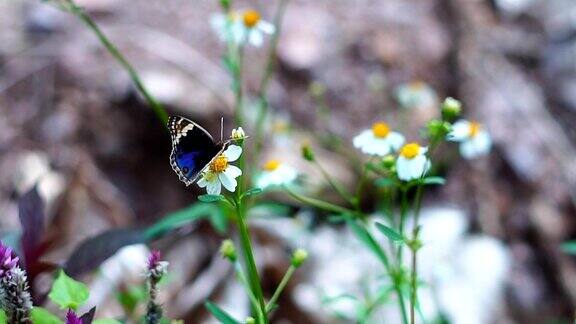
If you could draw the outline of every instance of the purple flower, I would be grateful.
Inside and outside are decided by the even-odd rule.
[[[152,271],[152,270],[156,269],[159,264],[161,260],[161,252],[157,250],[153,250],[149,256],[148,259],[148,270]]]
[[[73,310],[69,309],[66,315],[66,324],[82,324],[82,320],[79,317]]]
[[[8,272],[13,270],[16,266],[18,264],[19,258],[15,256],[14,257],[12,252],[13,252],[11,248],[6,246],[0,242],[0,277],[2,277]]]

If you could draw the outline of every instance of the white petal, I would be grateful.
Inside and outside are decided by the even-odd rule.
[[[472,141],[465,141],[461,143],[459,147],[460,153],[464,158],[468,159],[472,159],[476,157],[477,153],[474,145]]]
[[[262,20],[257,24],[256,28],[257,28],[264,33],[272,35],[275,31],[275,26],[272,24],[268,22]]]
[[[410,174],[408,166],[408,160],[401,156],[397,158],[396,167],[397,174],[399,179],[404,181],[408,181],[411,180]]]
[[[368,140],[373,138],[372,131],[370,130],[364,130],[358,135],[354,137],[353,142],[354,147],[359,148],[361,148],[367,141]]]
[[[482,155],[488,154],[490,150],[492,145],[492,141],[490,136],[488,132],[484,130],[481,130],[473,139],[474,144],[479,154]]]
[[[242,175],[242,171],[241,169],[237,167],[232,165],[228,165],[228,166],[224,172],[227,176],[233,179],[237,178],[238,176]]]
[[[423,176],[428,170],[430,166],[430,164],[426,156],[424,155],[419,155],[415,157],[410,161],[410,166],[409,166],[412,178],[413,179],[417,179]]]
[[[208,185],[208,181],[203,177],[197,182],[197,185],[201,188],[203,188],[207,186]]]
[[[362,147],[361,150],[364,153],[372,155],[384,156],[390,153],[391,149],[389,144],[388,143],[385,139],[382,139],[373,137],[369,139],[368,139]]]
[[[219,195],[221,192],[221,186],[220,181],[216,178],[214,181],[210,182],[209,181],[206,190],[207,188],[207,193],[211,195]]]
[[[228,191],[233,192],[235,191],[237,185],[237,181],[233,177],[229,177],[226,173],[220,173],[218,176],[218,178],[222,184]]]
[[[405,140],[404,136],[397,132],[390,132],[386,138],[387,141],[391,148],[395,151],[399,150],[402,146],[404,144]]]
[[[263,36],[261,31],[257,29],[251,29],[249,33],[249,43],[254,46],[256,47],[260,47],[262,45],[263,41]]]
[[[223,153],[223,155],[227,158],[228,162],[232,162],[237,160],[240,156],[242,152],[242,148],[240,146],[234,145],[230,145]]]
[[[467,139],[469,137],[470,129],[470,122],[466,120],[460,120],[456,122],[453,125],[451,132],[447,135],[447,139],[451,141],[455,141],[460,142]]]

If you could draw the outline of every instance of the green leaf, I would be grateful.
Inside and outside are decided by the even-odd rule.
[[[78,309],[78,307],[85,303],[88,298],[89,294],[87,286],[81,282],[76,281],[68,276],[64,271],[60,270],[56,279],[48,296],[53,303],[57,304],[62,309],[70,308],[74,310]]]
[[[37,324],[60,324],[64,322],[61,320],[55,315],[51,313],[47,310],[43,308],[34,306],[30,314],[31,316],[32,323]],[[1,319],[0,323],[2,323]]]
[[[0,309],[0,324],[6,324],[7,322],[7,318],[6,314],[4,310]]]
[[[130,286],[126,289],[117,293],[117,299],[124,309],[125,312],[130,315],[134,313],[139,303],[146,301],[147,297],[148,297],[147,290],[144,285],[136,285],[134,286]]]
[[[207,203],[199,203],[197,202],[188,207],[170,214],[165,217],[147,229],[144,234],[147,240],[152,240],[161,236],[168,232],[185,225],[203,218],[212,216],[216,213],[220,212],[220,207],[216,205]]]
[[[227,215],[222,208],[219,208],[213,212],[209,217],[209,220],[212,226],[219,234],[223,235],[228,232],[229,219]]]
[[[260,188],[253,188],[249,190],[242,194],[242,199],[244,199],[251,196],[261,194],[263,190]]]
[[[211,314],[223,324],[239,324],[241,323],[237,321],[230,315],[215,304],[212,303],[208,301],[205,304],[205,306]]]
[[[375,182],[374,182],[377,187],[388,187],[395,186],[396,184],[396,183],[393,179],[389,178],[378,178],[380,179],[376,179]]]
[[[202,202],[207,202],[207,203],[211,202],[215,202],[224,201],[225,199],[225,197],[221,195],[215,195],[205,194],[207,195],[202,195],[198,196],[198,200]]]
[[[376,222],[375,224],[378,230],[386,236],[386,237],[395,242],[402,242],[404,239],[402,235],[391,228],[379,222]]]
[[[562,251],[567,254],[574,255],[576,255],[576,241],[570,241],[563,243],[561,246]]]
[[[389,262],[387,257],[384,251],[374,238],[366,229],[366,228],[360,225],[355,220],[349,220],[348,223],[352,231],[362,243],[370,249],[378,258],[383,264],[387,269],[389,266]]]
[[[117,320],[111,319],[98,319],[93,321],[93,324],[121,324],[121,322]]]
[[[447,182],[446,181],[443,177],[433,176],[431,177],[427,177],[422,180],[422,184],[427,185],[443,185]]]

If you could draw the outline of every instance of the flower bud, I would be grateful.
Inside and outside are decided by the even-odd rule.
[[[302,249],[297,249],[293,252],[292,257],[291,263],[295,268],[299,267],[305,262],[308,257],[308,253],[306,250]]]
[[[443,120],[452,121],[456,119],[460,114],[462,105],[460,101],[455,99],[451,97],[447,97],[444,101],[442,105],[442,116]]]
[[[427,134],[428,138],[433,139],[439,139],[443,138],[449,133],[451,129],[451,125],[449,122],[436,119],[434,119],[427,123]]]
[[[303,158],[308,161],[313,162],[315,159],[314,153],[311,147],[308,143],[306,143],[302,145],[301,149],[301,153]]]
[[[247,324],[255,324],[256,322],[254,318],[252,317],[247,317],[245,321],[246,323]]]
[[[222,242],[220,249],[220,253],[223,258],[227,259],[231,262],[235,262],[237,258],[236,250],[233,241],[229,239],[227,239]]]
[[[382,165],[385,169],[389,170],[393,168],[394,167],[396,162],[396,158],[394,155],[390,154],[382,158]]]
[[[232,139],[237,141],[240,140],[242,140],[247,137],[246,136],[244,131],[242,127],[238,127],[238,128],[232,130],[231,137]]]

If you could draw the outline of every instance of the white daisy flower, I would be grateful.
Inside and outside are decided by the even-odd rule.
[[[460,120],[453,124],[452,131],[447,135],[447,139],[451,141],[460,142],[460,152],[463,157],[467,159],[472,159],[482,155],[488,154],[492,145],[492,141],[489,134],[480,123],[474,121]]]
[[[273,159],[266,162],[263,167],[263,171],[258,178],[256,182],[256,186],[263,189],[274,186],[279,186],[292,183],[297,178],[298,174],[296,170],[290,166],[285,164],[278,160]]]
[[[405,140],[401,134],[397,132],[391,131],[390,127],[385,122],[378,122],[373,124],[372,128],[363,131],[353,139],[353,145],[364,153],[374,155],[384,156],[393,151],[397,151],[403,144]]]
[[[409,143],[404,145],[400,151],[399,157],[397,158],[396,165],[397,174],[399,179],[404,181],[408,181],[420,178],[430,169],[431,164],[430,160],[426,157],[427,147],[423,147],[416,143]]]
[[[436,106],[438,102],[438,98],[436,92],[427,84],[421,81],[415,81],[413,82],[407,83],[400,86],[396,89],[395,94],[397,100],[400,104],[402,108],[408,109],[417,108],[428,108]]]
[[[235,191],[237,184],[236,178],[242,174],[241,169],[235,166],[229,164],[229,163],[237,160],[240,156],[242,152],[242,148],[240,146],[230,145],[222,154],[215,158],[203,172],[202,177],[197,183],[199,187],[206,188],[208,194],[213,195],[219,195],[221,192],[221,186],[224,186],[228,191],[233,192]]]
[[[232,41],[236,44],[247,43],[257,47],[261,46],[264,40],[264,34],[272,35],[275,31],[275,26],[272,24],[261,19],[261,16],[259,12],[254,10],[244,10],[244,11],[231,13],[228,18],[222,14],[216,14],[211,17],[211,24],[216,31],[219,37],[223,41],[227,41],[228,33],[227,29],[229,25]]]

